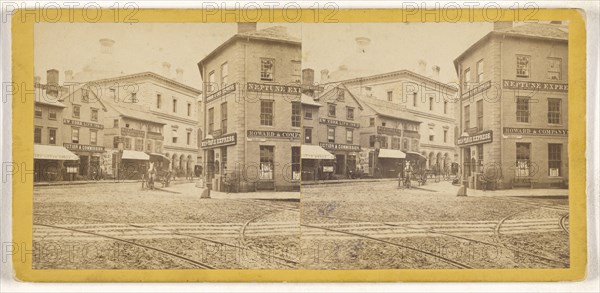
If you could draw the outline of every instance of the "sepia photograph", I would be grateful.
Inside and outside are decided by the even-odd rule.
[[[367,269],[459,269],[570,268],[568,116],[568,21],[529,22],[347,23],[35,23],[34,28],[34,106],[33,269],[309,269],[332,270]]]

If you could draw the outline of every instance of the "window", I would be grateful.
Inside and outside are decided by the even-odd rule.
[[[226,62],[221,65],[221,81],[222,87],[225,87],[227,85],[228,81],[228,63]]]
[[[464,108],[464,129],[465,131],[469,129],[470,127],[470,105],[466,105]]]
[[[34,143],[36,143],[41,144],[42,132],[42,128],[40,127],[35,127],[34,130]]]
[[[417,92],[413,92],[413,107],[417,107]]]
[[[191,132],[187,132],[186,135],[186,144],[189,145],[191,144]]]
[[[192,107],[191,103],[188,103],[187,106],[187,116],[191,116],[192,108]]]
[[[444,114],[447,114],[447,110],[448,102],[446,101],[444,101],[443,106],[444,104],[443,108]]]
[[[123,137],[123,139],[124,149],[129,150],[131,149],[131,138],[129,137]]]
[[[89,103],[89,91],[86,89],[82,89],[82,102],[85,103]]]
[[[152,142],[151,140],[147,140],[146,143],[146,151],[148,152],[152,152]]]
[[[516,57],[517,61],[517,65],[516,74],[517,77],[528,78],[530,75],[530,56],[522,55],[517,55]]]
[[[313,116],[312,115],[312,110],[308,109],[305,109],[304,116],[305,119],[307,119],[311,120]]]
[[[398,137],[393,136],[391,139],[391,148],[394,149],[400,149],[400,138]]]
[[[403,141],[402,149],[405,150],[409,150],[409,140],[406,138],[404,138]]]
[[[261,80],[268,81],[273,81],[274,76],[274,59],[266,58],[261,58]]]
[[[327,129],[327,138],[328,142],[333,143],[335,143],[335,127],[333,126],[328,126]]]
[[[51,128],[49,128],[49,132],[48,141],[49,144],[54,145],[56,144],[56,133],[57,129]]]
[[[464,72],[464,78],[463,76],[464,81],[463,84],[463,88],[468,91],[470,86],[471,80],[471,72],[470,68],[467,68]]]
[[[292,180],[300,180],[300,176],[301,158],[301,148],[299,147],[292,147],[291,150],[292,176]]]
[[[354,120],[354,108],[350,107],[346,107],[346,115],[347,113],[346,118],[348,120]]]
[[[419,149],[419,141],[418,139],[414,139],[412,145],[412,150],[414,151],[418,151]]]
[[[431,97],[429,99],[429,110],[432,111],[433,111],[434,99],[435,98]]]
[[[300,103],[296,102],[293,102],[292,104],[292,108],[291,123],[292,127],[300,127],[301,125],[301,107]]]
[[[173,113],[176,113],[177,111],[177,99],[173,98],[172,103],[172,109]]]
[[[392,100],[393,102],[393,91],[387,91],[387,100],[391,102]]]
[[[96,145],[97,143],[97,130],[90,130],[90,145]]]
[[[432,142],[434,141],[434,136],[435,135],[431,134],[429,136],[429,141]]]
[[[131,94],[131,103],[136,103],[138,102],[137,97],[137,93],[133,92]]]
[[[274,166],[274,146],[260,146],[260,173],[259,178],[262,180],[273,180]]]
[[[477,125],[478,131],[482,131],[483,129],[483,116],[484,118],[483,109],[483,100],[479,100],[478,102],[477,100]]]
[[[443,133],[443,142],[445,143],[447,142],[448,130],[444,130]]]
[[[562,145],[560,144],[548,144],[548,162],[549,176],[555,176],[553,177],[561,176],[562,154]]]
[[[159,109],[161,108],[162,99],[162,95],[161,94],[157,94],[156,97],[156,108]]]
[[[214,108],[210,108],[208,111],[208,134],[212,135],[214,131]]]
[[[313,143],[312,142],[312,128],[304,128],[304,143],[309,144]]]
[[[382,148],[387,149],[388,147],[388,138],[389,137],[381,135],[379,139],[380,139],[380,148]]]
[[[75,127],[72,127],[72,140],[71,138],[72,143],[79,143],[79,128]]]
[[[530,110],[530,98],[528,97],[517,97],[516,114],[516,118],[517,122],[522,122],[527,123],[529,122]]]
[[[561,99],[549,98],[548,99],[548,123],[551,124],[560,124],[561,122]]]
[[[529,176],[530,157],[530,153],[531,143],[516,143],[516,177],[525,177]]]
[[[369,118],[369,126],[375,126],[375,118]]]
[[[57,118],[57,114],[56,109],[52,108],[49,108],[48,111],[48,119],[51,120],[56,120]]]
[[[227,147],[221,147],[221,174],[226,174],[227,168],[228,155],[227,151]]]
[[[155,144],[155,152],[159,153],[162,152],[162,142],[160,141],[156,141]]]
[[[478,163],[479,167],[482,168],[483,166],[484,155],[483,148],[483,144],[478,144],[476,148],[477,149]],[[480,171],[482,171],[481,169]]]
[[[377,136],[376,135],[372,135],[370,136],[369,137],[369,146],[371,147],[375,147],[375,144],[377,140]]]
[[[135,150],[138,151],[143,151],[144,147],[143,143],[143,139],[141,138],[137,138],[135,144]]]
[[[301,80],[301,61],[292,61],[292,75],[295,79],[295,82],[300,82]]]
[[[560,58],[548,57],[548,63],[547,78],[553,80],[561,80],[561,69],[562,59]]]
[[[211,71],[209,74],[209,78],[207,88],[207,90],[209,93],[214,91],[216,90],[215,81],[215,71]]]
[[[91,121],[98,121],[98,109],[96,109],[92,108],[91,111],[91,118],[90,116]]]
[[[114,128],[118,128],[119,126],[119,121],[118,119],[114,119],[113,122],[113,126]]]
[[[221,104],[221,130],[222,134],[226,134],[228,130],[227,128],[228,120],[228,115],[227,102],[225,102]]]
[[[42,118],[42,108],[39,106],[35,106],[35,111],[34,113],[36,118]]]
[[[479,83],[483,82],[484,78],[484,63],[483,59],[479,61],[478,61],[476,66],[477,74],[477,78],[476,82]]]
[[[344,101],[345,99],[345,91],[343,89],[339,89],[338,87],[337,92],[337,100],[340,101]]]
[[[260,119],[261,125],[270,126],[274,125],[273,124],[273,120],[274,112],[273,114],[274,106],[274,102],[271,100],[261,100],[261,108]]]
[[[385,127],[386,126],[386,122],[382,122],[381,125],[381,126]]]
[[[78,105],[73,105],[73,110],[72,117],[75,118],[80,118],[80,106]]]
[[[112,100],[117,101],[116,90],[115,88],[110,88],[109,90],[110,92],[110,96],[114,99]]]
[[[336,105],[334,104],[328,104],[328,116],[333,117],[337,116],[336,115]]]
[[[351,129],[346,129],[346,143],[351,144],[353,143],[353,130]]]

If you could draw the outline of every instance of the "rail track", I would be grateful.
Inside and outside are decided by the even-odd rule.
[[[563,231],[567,234],[569,234],[569,228],[567,227],[568,223],[567,222],[569,219],[569,214],[566,214],[562,216],[559,221],[559,225]]]

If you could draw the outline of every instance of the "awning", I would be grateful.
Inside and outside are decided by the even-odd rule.
[[[381,158],[393,158],[402,159],[406,158],[406,154],[403,152],[399,150],[387,149],[380,149],[378,157]]]
[[[426,157],[421,154],[417,153],[418,152],[407,151],[406,154],[408,159],[411,160],[427,160]]]
[[[301,158],[304,159],[319,159],[330,160],[335,158],[335,156],[327,151],[321,147],[317,145],[302,145],[301,148]]]
[[[74,161],[79,160],[79,157],[64,147],[60,146],[44,145],[40,145],[34,144],[34,159],[47,160],[55,160],[70,161]]]
[[[164,155],[159,153],[151,153],[148,155],[152,156],[156,156],[166,160],[171,161],[171,159]]]
[[[122,155],[122,159],[137,160],[143,160],[148,161],[150,157],[146,153],[138,151],[124,150]]]

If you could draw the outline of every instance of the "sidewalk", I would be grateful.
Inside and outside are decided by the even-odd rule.
[[[568,196],[568,189],[531,189],[527,188],[517,189],[489,190],[486,191],[467,188],[467,196],[480,197],[545,197],[552,196],[556,197],[561,196]],[[458,189],[462,186],[454,185],[447,181],[443,181],[436,183],[428,181],[426,185],[422,186],[423,188],[437,191],[438,192],[455,195],[457,195]]]
[[[296,191],[295,192],[267,191],[263,191],[239,193],[228,193],[211,190],[210,195],[211,199],[266,199],[287,200],[291,199],[300,200],[300,192]],[[184,182],[185,184],[181,184],[177,186],[171,186],[160,189],[171,192],[188,195],[196,195],[199,197],[204,188],[200,187],[199,180],[194,182]]]
[[[308,181],[303,181],[301,184],[301,188],[306,186],[323,185],[335,184],[352,183],[376,182],[398,181],[397,180],[399,179],[395,178],[370,178],[368,179],[352,179],[330,180]]]
[[[108,184],[113,183],[117,184],[124,183],[137,183],[141,184],[141,180],[125,180],[108,179],[104,180],[90,180],[68,181],[63,181],[41,182],[34,182],[34,187],[58,186],[76,185],[95,184]],[[188,183],[195,182],[199,179],[193,179],[193,181],[188,180],[184,179],[180,179],[176,180],[172,180],[169,184],[173,185]]]

